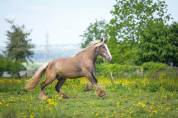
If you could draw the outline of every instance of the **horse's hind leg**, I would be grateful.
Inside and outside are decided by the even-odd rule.
[[[55,89],[61,97],[66,98],[70,98],[62,92],[61,93],[61,88],[64,83],[66,79],[61,77],[56,78],[58,79],[58,81],[55,87]]]
[[[41,91],[39,97],[40,99],[44,100],[48,98],[46,95],[44,90],[46,86],[47,86],[52,83],[55,79],[56,75],[55,73],[46,73],[46,80],[45,81],[41,83]]]

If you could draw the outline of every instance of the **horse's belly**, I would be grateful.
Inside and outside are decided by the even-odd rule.
[[[73,78],[82,77],[83,75],[81,71],[82,70],[76,69],[69,69],[65,70],[67,69],[63,69],[59,71],[58,75],[66,78]]]
[[[83,75],[82,69],[79,65],[78,63],[74,63],[72,60],[68,59],[62,61],[56,65],[56,70],[59,76],[61,76],[67,78],[73,78],[82,77],[83,76],[82,73]]]
[[[61,75],[66,78],[71,78],[71,79],[80,77],[84,76],[80,73],[65,73]]]

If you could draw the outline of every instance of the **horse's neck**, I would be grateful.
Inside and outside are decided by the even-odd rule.
[[[86,60],[90,60],[94,63],[95,63],[97,56],[96,52],[94,51],[96,51],[94,47],[91,47],[81,53],[80,56],[84,57]]]

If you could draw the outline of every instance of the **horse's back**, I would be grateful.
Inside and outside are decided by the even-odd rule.
[[[79,77],[82,76],[82,69],[80,63],[81,62],[78,62],[75,58],[71,57],[67,58],[61,58],[54,60],[53,65],[54,68],[57,74],[60,76],[71,78]]]

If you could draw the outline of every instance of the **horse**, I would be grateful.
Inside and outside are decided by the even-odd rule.
[[[37,85],[39,82],[42,75],[45,74],[45,81],[41,83],[41,90],[39,96],[40,99],[44,100],[48,98],[45,93],[44,89],[55,80],[57,80],[57,84],[55,85],[55,89],[60,96],[64,98],[68,98],[69,97],[62,92],[61,93],[61,88],[64,83],[65,83],[66,79],[75,79],[81,77],[86,77],[89,81],[90,83],[96,91],[96,95],[99,95],[97,96],[102,97],[106,95],[106,92],[97,84],[97,80],[95,76],[95,69],[96,71],[95,64],[96,60],[99,55],[110,62],[112,59],[111,53],[110,52],[106,43],[106,40],[102,39],[103,40],[96,41],[75,55],[71,57],[63,58],[59,58],[44,64],[38,69],[32,77],[31,81],[27,82],[27,84],[25,86],[25,90],[30,91],[34,89]]]

